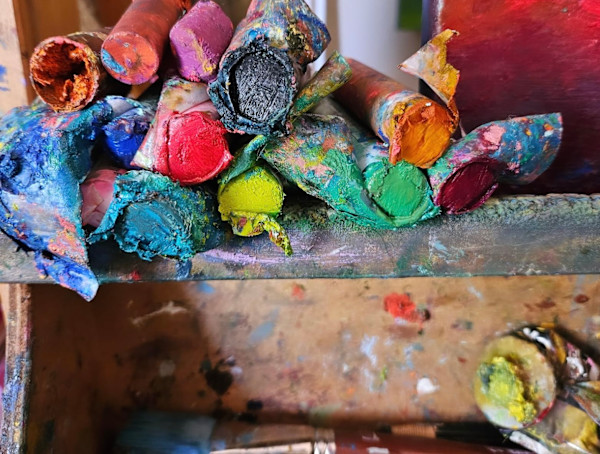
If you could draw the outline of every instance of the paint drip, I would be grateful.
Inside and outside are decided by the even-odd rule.
[[[409,294],[392,293],[385,296],[384,301],[384,309],[395,318],[404,320],[411,323],[417,323],[421,325],[425,322],[430,319],[431,315],[427,309],[420,309],[411,299]]]

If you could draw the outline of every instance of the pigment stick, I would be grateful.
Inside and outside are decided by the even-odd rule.
[[[390,148],[390,160],[393,164],[403,159],[419,167],[429,167],[443,154],[455,129],[455,125],[450,113],[447,109],[421,94],[411,91],[400,83],[355,60],[348,59],[352,72],[352,77],[349,82],[334,93],[334,97],[341,105],[374,131]]]
[[[183,185],[195,185],[214,177],[226,168],[233,158],[229,151],[229,146],[226,138],[227,132],[219,119],[219,115],[209,98],[206,84],[187,81],[181,77],[173,76],[165,81],[158,103],[156,117],[133,160],[132,165],[148,170],[155,171],[167,176]]]
[[[560,114],[554,114],[526,116],[488,123],[477,128],[462,139],[454,143],[446,152],[427,172],[434,194],[434,202],[450,214],[458,214],[470,211],[482,205],[494,192],[500,182],[512,184],[527,184],[533,181],[549,167],[559,150],[562,134],[562,118]]]
[[[55,36],[42,41],[33,51],[30,61],[30,70],[33,87],[42,100],[46,103],[55,111],[74,111],[82,109],[92,102],[108,94],[124,94],[128,91],[129,87],[117,81],[107,73],[101,61],[100,54],[102,45],[107,36],[107,32],[99,31],[95,32],[79,32],[64,36]]]
[[[429,219],[439,214],[439,208],[433,204],[431,188],[423,171],[410,163],[403,161],[393,164],[389,161],[389,151],[387,146],[369,130],[361,125],[334,101],[328,98],[317,106],[314,112],[321,114],[335,115],[344,119],[352,134],[354,147],[353,153],[357,163],[363,174],[367,190],[372,200],[389,216],[394,227],[402,227],[414,225],[418,222]]]
[[[219,209],[222,221],[228,221],[231,225],[235,235],[247,237],[255,236],[267,231],[272,242],[282,248],[286,255],[292,255],[292,250],[288,236],[283,228],[275,219],[282,211],[284,196],[282,184],[275,174],[266,167],[257,165],[219,187],[218,195]]]
[[[421,454],[432,453],[473,454],[494,453],[517,454],[523,451],[438,439],[401,436],[370,431],[321,429],[308,426],[277,424],[253,425],[238,423],[218,423],[210,417],[183,413],[148,412],[134,414],[128,426],[118,435],[116,453],[157,454],[183,452],[190,454],[246,454],[291,453],[324,454],[328,453],[349,454],[372,454],[376,453],[397,454]]]
[[[200,1],[175,24],[169,33],[171,46],[179,72],[186,79],[195,82],[211,82],[216,76],[218,67],[221,57],[229,44],[233,34],[233,25],[231,21],[218,4],[212,1]]]
[[[102,194],[112,198],[97,229],[90,234],[87,242],[94,243],[111,238],[115,240],[122,250],[129,253],[136,252],[142,260],[150,260],[156,256],[170,257],[180,260],[188,260],[199,252],[216,247],[222,242],[224,236],[217,215],[215,201],[211,194],[198,187],[194,190],[182,187],[165,176],[142,170],[115,175],[113,194],[107,191]]]
[[[263,135],[282,134],[288,132],[287,116],[307,65],[318,58],[329,43],[330,37],[325,25],[314,14],[303,0],[253,0],[243,21],[238,26],[231,42],[221,60],[217,79],[210,84],[210,95],[222,118],[223,123],[229,131]]]
[[[130,85],[136,85],[144,83],[152,79],[157,72],[162,58],[164,49],[168,42],[169,32],[171,28],[189,5],[189,1],[179,0],[134,0],[122,16],[102,45],[101,59],[106,69],[115,79]]]
[[[51,277],[61,285],[76,291],[87,300],[92,300],[98,288],[98,281],[89,266],[84,233],[81,222],[81,200],[80,183],[91,169],[91,151],[101,130],[101,126],[110,120],[112,111],[106,103],[99,102],[77,112],[57,113],[37,99],[32,105],[15,108],[0,119],[0,229],[9,235],[25,249],[33,251],[39,274]]]

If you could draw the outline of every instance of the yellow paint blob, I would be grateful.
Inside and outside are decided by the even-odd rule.
[[[228,220],[231,213],[239,212],[260,213],[275,216],[281,212],[284,196],[282,186],[277,177],[270,171],[264,167],[260,166],[255,166],[232,180],[225,185],[219,188],[218,198],[219,204],[219,210],[223,220]]]
[[[394,163],[404,160],[420,168],[429,168],[439,159],[448,147],[451,136],[455,130],[455,125],[447,109],[432,101],[422,99],[413,105],[406,107],[402,115],[398,120],[394,133],[390,150],[390,161]]]
[[[504,407],[518,422],[526,424],[533,422],[536,418],[537,412],[535,405],[528,400],[529,393],[523,381],[520,376],[521,372],[519,366],[502,356],[497,356],[492,358],[490,362],[482,363],[478,371],[480,377],[486,388],[486,396],[493,404]]]

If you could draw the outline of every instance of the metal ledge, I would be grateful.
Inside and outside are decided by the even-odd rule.
[[[232,237],[221,247],[195,256],[192,260],[184,263],[166,259],[144,262],[135,255],[122,253],[111,242],[90,247],[91,264],[101,283],[120,282],[218,279],[295,278],[339,278],[437,276],[588,274],[600,273],[600,194],[590,195],[560,194],[562,195],[504,197],[492,199],[473,213],[459,216],[443,216],[415,227],[396,231],[370,230],[341,219],[323,205],[288,207],[282,218],[282,223],[289,233],[294,250],[293,257],[287,257],[263,235],[252,239]],[[0,267],[0,282],[40,283],[51,282],[38,276],[31,255],[18,251],[12,241],[3,235],[0,239],[0,248],[3,252]]]

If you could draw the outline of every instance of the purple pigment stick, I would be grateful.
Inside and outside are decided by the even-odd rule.
[[[228,46],[233,35],[233,25],[231,21],[218,4],[212,1],[200,1],[174,25],[170,32],[171,47],[176,60],[179,72],[185,79],[195,82],[209,82],[215,79],[221,57]]]

